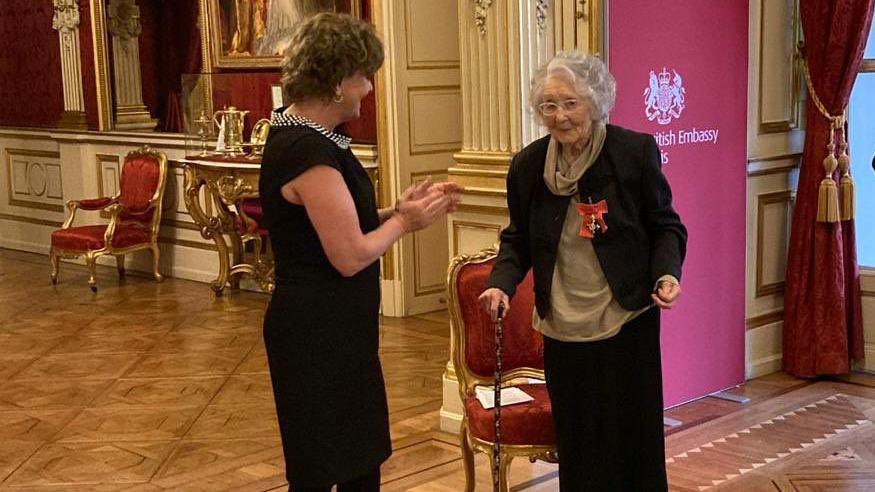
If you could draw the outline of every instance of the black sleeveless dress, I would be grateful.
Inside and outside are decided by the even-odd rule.
[[[348,147],[348,139],[305,120],[275,112],[263,157],[259,188],[265,225],[268,230],[275,259],[276,285],[264,320],[264,337],[285,457],[287,478],[293,486],[319,486],[350,480],[374,470],[391,455],[386,394],[378,352],[380,291],[379,260],[352,277],[343,277],[330,263],[304,207],[290,203],[281,196],[280,188],[314,165],[330,165],[340,172],[354,201],[362,232],[366,233],[378,227],[379,221],[374,190],[368,175]]]

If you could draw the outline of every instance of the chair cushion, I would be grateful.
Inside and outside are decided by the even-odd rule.
[[[89,225],[56,230],[52,232],[51,241],[52,247],[59,250],[76,251],[85,251],[103,249],[104,245],[104,235],[107,225]],[[112,242],[113,248],[125,248],[139,244],[150,243],[150,235],[148,231],[140,227],[132,225],[118,225],[115,231]]]
[[[501,432],[503,444],[530,445],[542,445],[553,446],[557,442],[550,401],[545,384],[519,385],[518,387],[523,391],[534,398],[534,401],[501,407]],[[465,400],[466,412],[470,433],[475,437],[488,442],[494,442],[494,409],[485,410],[475,396],[470,396]]]

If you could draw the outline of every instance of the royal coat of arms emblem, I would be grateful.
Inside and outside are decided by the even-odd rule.
[[[674,119],[678,119],[685,108],[685,89],[682,84],[682,77],[673,69],[673,76],[664,68],[658,75],[651,69],[649,76],[649,87],[644,90],[645,114],[649,122],[655,120],[661,125],[669,124]]]

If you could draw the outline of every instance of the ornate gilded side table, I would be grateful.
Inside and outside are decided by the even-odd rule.
[[[257,223],[247,215],[242,205],[244,201],[258,198],[258,182],[261,160],[257,158],[212,156],[187,158],[177,161],[184,165],[184,201],[203,238],[214,241],[218,252],[219,262],[218,278],[211,282],[211,289],[220,296],[226,287],[238,288],[242,273],[251,275],[265,292],[272,292],[274,287],[274,272],[272,256],[264,253],[262,240]],[[200,198],[202,188],[207,206],[203,207]],[[251,254],[246,255],[246,244],[252,242]]]

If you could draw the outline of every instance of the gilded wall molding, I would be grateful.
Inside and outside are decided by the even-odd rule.
[[[391,184],[393,174],[390,165],[390,154],[388,147],[392,144],[389,135],[390,129],[388,104],[392,104],[388,92],[392,80],[387,79],[392,69],[393,44],[390,35],[393,29],[392,24],[387,24],[384,18],[384,12],[387,8],[383,2],[377,1],[372,4],[372,19],[378,32],[385,36],[386,42],[386,63],[383,69],[376,72],[374,79],[374,94],[376,103],[377,131],[377,144],[373,151],[377,166],[375,184],[378,206],[385,206],[394,202],[394,195]],[[386,251],[381,262],[381,276],[384,281],[396,281],[396,252],[400,246],[395,245]],[[200,0],[202,7],[205,0]]]
[[[106,30],[106,20],[104,0],[91,0],[91,20],[94,57],[94,66],[97,92],[98,126],[98,131],[108,131],[112,129],[112,91],[109,76],[109,65]]]
[[[784,204],[786,213],[784,217],[787,225],[787,241],[789,237],[789,219],[792,214],[792,203],[795,196],[791,190],[782,190],[769,193],[761,194],[756,197],[757,222],[756,247],[755,299],[756,298],[782,293],[784,289],[785,281],[768,282],[764,279],[765,263],[765,236],[767,231],[774,231],[772,227],[766,228],[765,208],[770,205]],[[786,259],[786,247],[783,253]]]
[[[492,243],[498,242],[500,232],[504,226],[493,223],[464,220],[452,220],[453,236],[453,257],[457,256],[462,253],[461,246],[461,229],[467,229],[480,232],[489,232],[495,234],[495,239]]]
[[[0,220],[4,220],[27,223],[31,224],[51,227],[56,228],[60,228],[62,224],[62,221],[57,221],[38,218],[27,216],[20,216],[4,213],[0,213]]]
[[[436,85],[432,86],[413,86],[407,88],[407,120],[409,125],[408,140],[408,146],[411,155],[437,154],[451,152],[459,149],[462,144],[462,133],[460,129],[458,135],[441,141],[436,141],[432,138],[437,131],[433,123],[429,123],[430,128],[423,128],[416,123],[423,123],[415,118],[416,114],[426,113],[418,109],[418,104],[425,105],[428,98],[443,97],[458,98],[459,111],[461,111],[461,88],[457,85]],[[429,122],[433,122],[436,118],[449,113],[442,109],[454,104],[445,100],[446,104],[441,106],[441,111],[436,110],[429,113]],[[458,125],[446,125],[450,128],[458,128]],[[422,141],[429,138],[433,141]],[[454,113],[451,109],[449,114]]]
[[[443,275],[438,277],[433,284],[425,284],[423,281],[423,262],[428,260],[427,255],[423,254],[424,248],[429,247],[428,238],[423,236],[424,231],[417,231],[412,234],[413,245],[412,249],[413,263],[413,278],[414,296],[418,297],[435,294],[443,292],[445,288]],[[447,170],[439,168],[438,169],[410,172],[411,184],[416,184],[420,183],[429,177],[434,181],[443,181],[447,176]]]
[[[777,323],[783,321],[784,317],[784,309],[779,309],[774,311],[769,312],[745,319],[745,325],[746,331]]]
[[[764,108],[764,71],[766,67],[764,47],[766,35],[766,2],[761,0],[760,7],[759,43],[758,106],[758,134],[764,134],[785,133],[800,127],[804,97],[804,92],[802,88],[802,59],[799,47],[803,37],[798,2],[793,2],[790,37],[793,52],[787,89],[789,93],[789,109],[787,118],[779,120],[767,121],[763,118]]]

